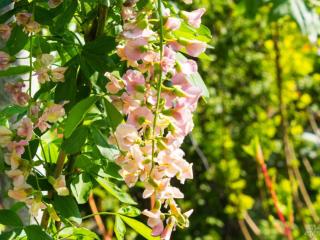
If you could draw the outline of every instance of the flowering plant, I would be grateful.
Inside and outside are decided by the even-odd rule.
[[[183,194],[174,184],[174,177],[181,183],[193,178],[192,165],[184,159],[184,153],[180,148],[185,137],[193,128],[192,114],[195,110],[200,96],[207,97],[208,92],[198,72],[195,58],[209,58],[204,52],[211,37],[209,30],[201,24],[201,17],[206,10],[202,8],[189,12],[179,10],[174,3],[163,0],[98,1],[94,4],[90,1],[65,0],[33,1],[22,0],[12,3],[5,1],[0,6],[10,8],[1,16],[0,35],[4,45],[0,53],[0,77],[16,76],[17,81],[7,83],[5,89],[11,96],[12,104],[2,109],[0,117],[0,143],[4,159],[1,169],[12,181],[7,195],[28,208],[35,224],[24,226],[13,208],[0,210],[0,223],[9,227],[4,234],[19,239],[59,239],[74,235],[98,239],[97,234],[80,225],[83,220],[94,217],[98,223],[101,215],[115,216],[114,231],[118,239],[123,239],[126,231],[125,223],[147,239],[169,239],[176,227],[187,228],[192,210],[182,211],[175,200],[183,198]],[[95,203],[91,193],[95,186],[100,186],[121,202],[122,206],[114,212],[99,212],[92,207]],[[140,213],[133,198],[119,186],[123,180],[130,189],[138,185],[143,187],[142,198],[150,198],[150,206],[141,212],[146,217],[148,227],[135,219]],[[82,217],[79,205],[89,202],[93,214]],[[108,234],[101,232],[107,240]],[[185,0],[187,4],[193,3]]]

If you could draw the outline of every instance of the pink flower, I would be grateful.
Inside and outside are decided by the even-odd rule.
[[[20,187],[24,185],[25,185],[26,181],[25,180],[24,174],[21,170],[17,169],[11,169],[13,170],[5,171],[5,172],[8,177],[12,179],[13,183],[13,186],[16,187]]]
[[[24,150],[24,146],[28,145],[28,142],[25,140],[20,140],[19,142],[15,141],[10,142],[7,146],[8,150],[11,152],[13,152],[19,155],[20,156],[24,153],[25,149]]]
[[[181,20],[177,18],[173,17],[169,17],[166,22],[164,26],[165,29],[168,30],[174,31],[175,30],[179,29],[181,24]]]
[[[26,201],[28,197],[32,190],[31,186],[27,184],[24,185],[19,187],[14,187],[14,189],[8,191],[8,196],[15,200],[20,201]]]
[[[148,107],[143,106],[143,107],[136,108],[136,109],[130,112],[129,113],[127,121],[127,123],[132,125],[138,127],[138,128],[143,125],[151,125],[151,124],[153,121],[154,116],[150,109],[146,108]]]
[[[63,1],[64,0],[49,0],[48,3],[49,7],[51,8],[55,8],[59,6]]]
[[[154,35],[154,32],[151,30],[147,28],[142,29],[137,26],[136,24],[130,23],[126,23],[124,26],[124,30],[122,34],[125,38],[130,39],[135,39],[144,38],[142,39],[148,38],[153,35]]]
[[[37,22],[33,20],[29,21],[25,26],[25,30],[28,32],[32,33],[36,33],[40,32],[41,28],[40,29],[40,24]]]
[[[164,229],[163,222],[161,218],[161,214],[163,214],[159,211],[161,210],[156,210],[156,209],[149,211],[150,210],[145,210],[141,213],[144,215],[148,217],[148,219],[147,223],[152,229],[152,236],[158,236],[162,233]]]
[[[171,48],[173,50],[177,52],[181,50],[182,46],[176,41],[168,41],[167,44],[167,46]]]
[[[0,38],[5,41],[6,41],[10,38],[11,32],[11,27],[9,25],[5,24],[0,24]]]
[[[9,56],[6,52],[0,51],[0,70],[4,70],[8,68],[10,61],[10,54]]]
[[[47,68],[43,68],[39,69],[36,73],[37,77],[39,83],[42,84],[48,81],[49,81],[49,73],[48,75],[49,69]]]
[[[138,133],[135,127],[132,125],[124,123],[123,123],[119,125],[114,133],[118,144],[121,150],[126,151],[128,151],[131,146],[139,139]]]
[[[186,18],[188,22],[188,24],[196,28],[199,28],[201,24],[201,18],[202,16],[205,12],[206,11],[205,8],[201,8],[191,12],[182,11],[182,16]]]
[[[63,117],[65,115],[65,111],[63,107],[65,105],[63,104],[53,104],[50,106],[45,110],[43,115],[45,116],[46,120],[47,121],[51,123],[57,122],[59,118]]]
[[[31,13],[21,12],[23,13],[18,13],[15,15],[16,19],[18,25],[26,25],[30,20],[32,16],[32,14]]]
[[[197,57],[206,50],[207,46],[207,44],[203,42],[196,40],[191,40],[193,41],[189,41],[186,46],[186,50],[189,55],[195,57]]]
[[[17,130],[17,132],[18,136],[23,137],[25,137],[27,141],[30,141],[32,137],[33,133],[33,125],[32,121],[28,118],[27,117],[23,119],[22,119]]]
[[[14,102],[19,105],[24,105],[29,102],[28,101],[30,97],[29,96],[27,93],[22,92],[22,89],[25,85],[23,83],[19,82],[17,83],[7,83],[5,86],[5,90],[9,93],[10,93]]]
[[[52,81],[55,82],[64,82],[64,75],[67,69],[67,67],[59,67],[51,70]]]
[[[47,122],[47,120],[46,115],[42,115],[38,120],[36,125],[34,126],[37,127],[38,127],[42,133],[46,131],[49,127],[50,129],[50,125]]]
[[[135,109],[140,106],[140,101],[137,99],[133,98],[133,96],[132,95],[128,95],[126,92],[121,95],[121,99],[123,103],[123,113],[127,114]]]
[[[175,225],[175,221],[176,221],[174,217],[170,217],[168,220],[168,224],[167,225],[163,231],[160,237],[161,239],[162,240],[170,240],[173,229]]]
[[[147,39],[143,38],[140,38],[136,39],[127,41],[127,43],[124,48],[124,53],[128,60],[135,61],[140,60],[144,57],[145,53],[145,52],[143,49],[148,43]]]
[[[132,70],[130,69],[123,75],[123,79],[125,80],[127,88],[127,92],[130,94],[131,94],[136,92],[138,87],[140,86],[144,86],[145,82],[145,79],[142,73],[136,70]]]
[[[10,165],[12,170],[13,170],[17,169],[20,165],[22,161],[21,157],[20,156],[22,155],[19,155],[15,152],[11,152],[13,153],[6,154],[4,160],[5,158],[5,162],[9,165]]]
[[[119,173],[123,177],[125,182],[130,189],[131,187],[135,186],[136,182],[137,182],[139,177],[138,174],[139,173],[130,173],[123,169],[121,169]]]
[[[193,60],[189,60],[191,59],[184,61],[186,62],[181,63],[180,68],[181,66],[181,72],[184,74],[189,75],[194,73],[198,71],[198,67],[196,62]]]
[[[165,46],[164,48],[164,52],[163,57],[161,63],[162,70],[166,73],[174,70],[174,68],[176,61],[176,52],[174,51],[169,47]]]
[[[105,76],[111,81],[107,83],[106,88],[111,94],[115,94],[121,90],[125,87],[125,84],[113,74],[106,71]]]
[[[12,132],[7,128],[3,126],[0,126],[0,146],[3,147],[4,147],[11,142],[11,138]]]

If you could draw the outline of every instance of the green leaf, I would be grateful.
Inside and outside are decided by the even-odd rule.
[[[52,23],[54,16],[50,10],[43,8],[39,6],[35,6],[34,9],[34,17],[37,22],[42,25],[48,25],[52,24]]]
[[[23,226],[23,224],[21,220],[17,214],[14,211],[6,209],[0,209],[0,224],[1,224],[8,226],[17,227]]]
[[[28,238],[28,240],[52,240],[52,239],[40,226],[36,225],[32,225],[25,227],[24,230],[25,231]]]
[[[70,1],[64,1],[64,11],[62,11],[60,15],[55,19],[54,26],[53,30],[57,33],[61,34],[67,27],[71,20],[77,8],[78,2],[77,0],[72,0]]]
[[[80,212],[77,204],[75,200],[72,196],[61,196],[55,195],[53,203],[53,205],[55,209],[62,217],[74,222],[78,224],[81,224],[82,220]]]
[[[22,229],[23,228],[16,228],[12,230],[7,232],[2,232],[0,235],[0,240],[11,240],[22,239],[19,236],[21,235]]]
[[[188,40],[196,40],[204,42],[209,42],[212,40],[212,36],[210,31],[206,26],[202,25],[197,29],[190,26],[184,22],[183,21],[179,29],[174,31],[173,33],[175,37],[179,39],[180,38]]]
[[[124,215],[130,217],[136,217],[140,215],[141,213],[141,212],[138,208],[131,206],[125,206],[121,207],[118,211],[119,214]]]
[[[27,108],[25,107],[20,106],[16,105],[11,105],[6,107],[0,111],[0,118],[8,118],[8,119],[17,114],[27,113],[25,112],[27,112]]]
[[[93,41],[89,42],[84,46],[83,50],[85,53],[89,53],[99,55],[105,55],[108,53],[109,53],[114,50],[117,44],[116,43],[115,38],[108,36],[107,36],[104,35],[99,37]]]
[[[23,30],[21,26],[16,25],[13,29],[11,33],[10,37],[7,43],[6,44],[7,49],[11,56],[15,55],[16,54],[24,48],[28,41],[28,36]]]
[[[9,76],[18,75],[24,74],[29,72],[33,69],[29,67],[31,66],[15,66],[17,67],[12,67],[2,71],[0,71],[0,77],[5,77]]]
[[[115,220],[114,231],[117,238],[117,240],[123,240],[125,236],[126,231],[126,227],[123,221],[122,221],[120,216],[116,215]]]
[[[202,78],[198,72],[197,72],[188,76],[187,79],[192,85],[197,87],[201,89],[202,91],[202,96],[209,98],[209,92]],[[183,54],[179,53],[177,53],[177,60],[182,63],[186,61],[187,59]]]
[[[69,227],[62,229],[59,233],[59,237],[63,239],[74,240],[99,240],[100,238],[93,232],[85,228],[80,228]]]
[[[93,186],[92,180],[90,176],[89,175],[85,173],[82,173],[74,177],[71,183],[70,187],[73,195],[79,204],[83,204],[87,202],[89,197],[90,192]]]
[[[85,143],[86,140],[89,132],[88,128],[85,126],[81,126],[77,128],[76,129],[69,138],[65,139],[64,140],[61,147],[64,151],[69,154],[73,154],[79,152]]]
[[[127,224],[134,230],[142,236],[148,240],[160,240],[160,237],[153,237],[152,234],[152,230],[144,224],[134,219],[120,215],[121,219]]]
[[[131,197],[130,195],[118,187],[118,186],[106,179],[104,179],[100,177],[96,177],[96,181],[106,190],[120,201],[124,203],[135,205],[137,204]]]
[[[115,130],[119,124],[123,121],[123,117],[121,113],[106,99],[104,99],[106,111],[107,112],[107,116],[109,123],[109,124],[113,130]]]
[[[64,134],[65,138],[69,138],[73,132],[83,119],[84,118],[86,114],[99,98],[98,96],[91,96],[87,98],[82,100],[75,105],[70,111],[66,120],[65,126],[65,130]]]

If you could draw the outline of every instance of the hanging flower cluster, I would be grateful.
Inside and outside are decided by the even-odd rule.
[[[33,167],[31,162],[23,158],[24,153],[32,159],[29,142],[38,137],[34,133],[34,129],[39,128],[42,133],[51,126],[48,123],[56,123],[65,113],[63,108],[63,104],[49,104],[41,113],[40,102],[33,104],[30,103],[31,97],[22,89],[26,86],[20,82],[16,83],[10,83],[6,84],[5,89],[11,96],[14,103],[23,106],[29,104],[29,114],[25,117],[10,126],[10,129],[4,126],[0,126],[0,146],[5,149],[5,162],[11,169],[6,171],[6,175],[12,180],[13,188],[8,191],[8,196],[18,201],[25,202],[28,207],[29,207],[31,215],[36,217],[40,209],[46,208],[46,205],[42,201],[41,191],[37,189],[33,189],[27,182],[29,175],[33,174],[32,169]],[[62,174],[59,179],[54,179],[50,181],[59,195],[67,195],[64,177]]]
[[[129,68],[122,77],[115,73],[106,73],[106,77],[111,81],[106,85],[107,91],[112,95],[113,102],[126,117],[126,122],[119,125],[108,141],[119,146],[121,153],[115,162],[121,167],[120,173],[129,187],[133,187],[140,179],[144,184],[143,198],[152,198],[151,209],[142,211],[148,218],[148,225],[153,228],[153,236],[161,236],[161,239],[169,239],[172,231],[176,225],[183,228],[188,226],[188,218],[193,210],[182,213],[175,200],[183,198],[183,194],[178,188],[171,185],[172,178],[176,177],[182,184],[188,179],[193,179],[192,165],[184,159],[184,153],[180,147],[185,137],[193,129],[192,113],[196,108],[197,102],[202,93],[200,89],[189,83],[188,78],[197,72],[197,63],[193,60],[179,57],[178,51],[183,51],[195,58],[205,51],[207,44],[196,40],[175,39],[171,32],[180,28],[183,21],[195,28],[199,28],[201,23],[201,17],[206,10],[201,9],[191,12],[182,11],[177,14],[171,11],[160,1],[150,1],[150,5],[138,10],[134,2],[130,1],[123,6],[122,15],[124,23],[117,50],[122,61],[126,61]],[[160,18],[154,19],[156,15],[154,11],[155,7],[159,9]]]

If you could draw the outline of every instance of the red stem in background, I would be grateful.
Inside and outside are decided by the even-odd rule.
[[[264,161],[263,153],[261,148],[260,145],[258,145],[256,151],[256,158],[261,167],[261,170],[263,174],[268,190],[272,198],[274,206],[276,210],[278,217],[283,224],[285,229],[284,228],[284,233],[289,240],[293,239],[291,230],[287,223],[285,218],[280,208],[279,207],[279,203],[278,198],[276,193],[272,182],[270,177],[268,173],[267,167]]]

